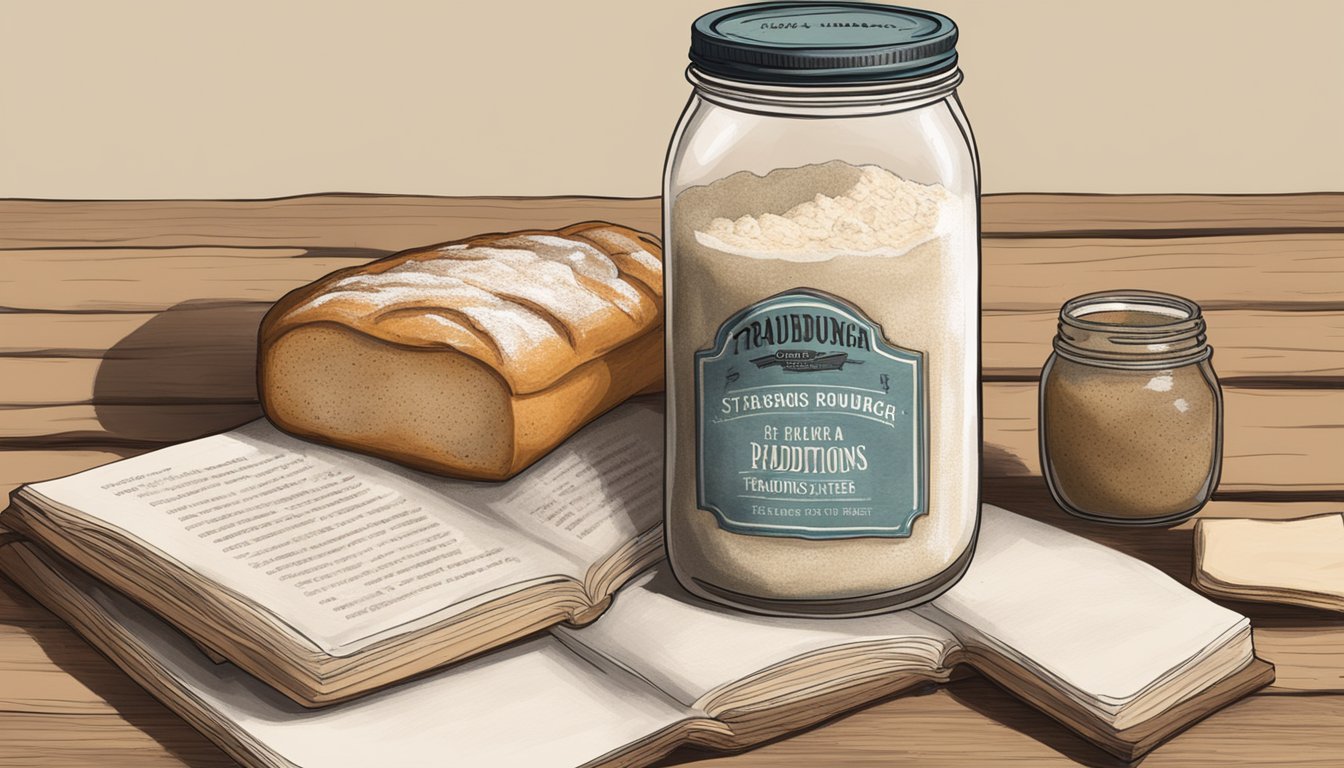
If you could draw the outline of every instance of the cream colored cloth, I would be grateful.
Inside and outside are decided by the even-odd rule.
[[[1281,521],[1238,519],[1207,519],[1198,521],[1195,531],[1195,586],[1212,595],[1234,599],[1283,603],[1344,612],[1344,513],[1333,513],[1300,519]]]

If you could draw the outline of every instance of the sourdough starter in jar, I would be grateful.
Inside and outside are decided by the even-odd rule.
[[[713,12],[695,22],[690,77],[696,88],[670,151],[665,191],[669,429],[666,525],[669,560],[680,583],[701,597],[756,612],[791,615],[859,615],[925,602],[954,583],[970,560],[978,518],[979,424],[978,381],[978,186],[973,145],[956,97],[955,26],[945,16],[907,9],[846,3],[758,5]]]
[[[1063,305],[1053,351],[1042,370],[1040,397],[1040,425],[1042,468],[1053,497],[1067,512],[1089,520],[1128,525],[1167,525],[1192,516],[1212,498],[1221,470],[1222,400],[1200,306],[1183,297],[1148,291],[1123,290],[1089,294],[1072,299]]]

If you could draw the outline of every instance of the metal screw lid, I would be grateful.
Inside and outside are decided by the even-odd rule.
[[[930,11],[869,3],[768,2],[720,9],[699,17],[692,26],[691,62],[695,68],[710,75],[751,82],[804,85],[811,84],[878,82],[914,78],[953,68],[956,63],[957,26],[950,18]]]

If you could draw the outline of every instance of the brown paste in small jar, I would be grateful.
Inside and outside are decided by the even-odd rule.
[[[1042,372],[1040,413],[1042,466],[1054,499],[1070,513],[1088,519],[1131,524],[1164,524],[1190,517],[1208,501],[1218,481],[1221,452],[1221,399],[1199,306],[1185,299],[1160,293],[1129,291],[1083,295],[1066,303],[1062,309],[1055,349]]]

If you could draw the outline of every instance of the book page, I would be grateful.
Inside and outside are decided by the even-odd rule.
[[[663,410],[660,403],[636,400],[603,415],[509,483],[463,483],[453,494],[467,505],[513,523],[519,529],[571,555],[580,565],[591,565],[662,522],[663,445]]]
[[[984,505],[975,556],[967,573],[954,587],[930,604],[913,610],[953,630],[966,645],[979,644],[1011,658],[1039,674],[1078,701],[1113,713],[1146,689],[1211,654],[1248,626],[1247,618],[1211,602],[1147,563],[1076,535],[989,505]]]
[[[690,595],[678,585],[665,564],[624,586],[602,618],[587,627],[577,629],[558,625],[550,631],[570,644],[581,646],[633,672],[689,708],[694,706],[712,691],[747,678],[774,665],[815,651],[874,642],[899,642],[927,660],[927,668],[932,672],[956,642],[948,630],[907,611],[876,616],[845,619],[826,618],[806,619],[759,616],[719,606]]]
[[[116,637],[116,646],[135,658],[135,666],[177,693],[174,697],[232,733],[268,765],[337,768],[387,765],[391,754],[397,766],[504,765],[568,768],[586,763],[676,724],[688,715],[681,707],[620,669],[595,667],[547,635],[356,700],[319,709],[304,709],[230,664],[213,664],[179,633],[127,599],[101,588],[81,573],[62,573],[60,577],[73,586],[60,599],[78,600],[73,612],[102,626],[101,634]]]
[[[350,655],[385,636],[422,627],[529,580],[568,577],[582,579],[586,566],[518,534],[506,523],[463,507],[454,490],[466,482],[429,475],[386,462],[296,439],[260,420],[228,433],[208,437],[27,488],[88,524],[116,529],[164,558],[196,572],[262,609],[278,625],[288,627],[331,656]]]

